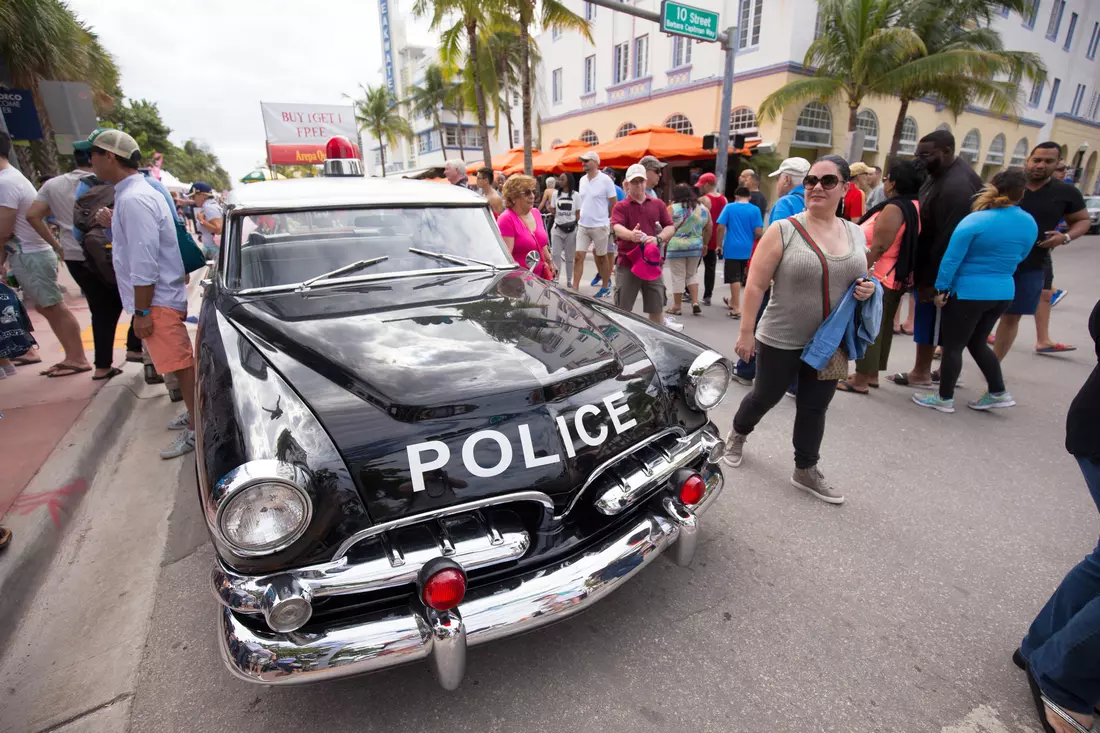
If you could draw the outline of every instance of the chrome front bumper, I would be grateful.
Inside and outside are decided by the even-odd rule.
[[[704,499],[691,510],[669,496],[653,498],[642,515],[615,535],[582,553],[515,578],[471,589],[457,609],[446,614],[429,611],[413,598],[408,607],[365,615],[355,620],[313,630],[281,633],[248,629],[227,607],[220,607],[220,645],[224,661],[232,674],[244,680],[264,684],[300,684],[371,672],[426,658],[443,688],[456,689],[464,676],[466,648],[526,632],[569,617],[608,595],[664,551],[672,549],[677,564],[690,565],[698,538],[698,516],[710,507],[723,488],[723,476],[717,466],[710,466]]]

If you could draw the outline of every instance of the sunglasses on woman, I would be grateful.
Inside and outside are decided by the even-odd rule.
[[[820,177],[813,175],[808,175],[804,177],[804,186],[806,190],[810,190],[820,183],[824,190],[833,190],[840,182],[840,178],[836,175],[828,174]]]

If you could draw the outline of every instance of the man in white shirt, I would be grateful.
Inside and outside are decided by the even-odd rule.
[[[580,214],[576,245],[573,286],[574,290],[578,290],[583,277],[584,259],[589,248],[594,249],[594,258],[603,284],[594,297],[601,298],[609,296],[612,265],[612,256],[608,251],[611,211],[617,201],[615,186],[612,180],[599,170],[600,163],[599,154],[589,150],[580,156],[586,174],[581,178],[576,199]]]
[[[63,301],[63,294],[57,279],[60,245],[56,249],[39,235],[25,217],[35,200],[37,193],[33,185],[9,161],[12,139],[5,133],[0,131],[0,277],[4,276],[10,267],[27,297],[34,302],[37,311],[44,316],[64,350],[64,359],[41,373],[48,377],[61,377],[91,371],[92,367],[85,356],[78,321]],[[22,358],[13,360],[17,364],[32,364],[42,360],[29,352]]]
[[[189,194],[194,204],[203,249],[208,258],[216,258],[219,245],[219,240],[223,227],[223,215],[220,207],[214,199],[212,186],[204,182],[195,182],[190,189]]]
[[[173,458],[193,451],[195,442],[192,417],[194,409],[195,373],[192,345],[185,325],[186,307],[185,271],[178,244],[173,216],[165,198],[147,182],[138,169],[141,153],[135,140],[119,130],[99,129],[86,141],[75,143],[73,148],[89,150],[96,177],[115,185],[114,210],[110,220],[112,231],[112,258],[116,280],[124,309],[135,316],[133,324],[136,335],[143,340],[158,373],[176,375],[188,412],[170,421],[168,428],[182,431],[174,444],[160,454],[162,458]],[[105,219],[109,210],[103,209],[100,213]]]

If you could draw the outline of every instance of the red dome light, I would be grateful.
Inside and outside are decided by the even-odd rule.
[[[448,568],[439,571],[432,575],[423,585],[421,593],[422,601],[429,607],[438,611],[447,611],[457,606],[463,599],[466,588],[466,576],[460,571],[452,568]]]
[[[701,501],[706,492],[706,485],[700,474],[693,474],[685,480],[680,489],[680,499],[683,504],[690,506],[697,504]]]
[[[356,157],[353,146],[347,138],[342,136],[334,136],[326,143],[325,152],[327,159],[350,159]]]

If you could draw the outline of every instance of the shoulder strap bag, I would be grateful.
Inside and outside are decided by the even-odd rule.
[[[787,219],[819,260],[822,270],[822,277],[821,281],[822,295],[823,321],[828,318],[831,311],[831,306],[829,293],[830,287],[828,262],[825,255],[802,224],[794,217]],[[848,355],[842,345],[830,358],[825,367],[818,371],[818,380],[833,380],[846,379],[848,375]]]

